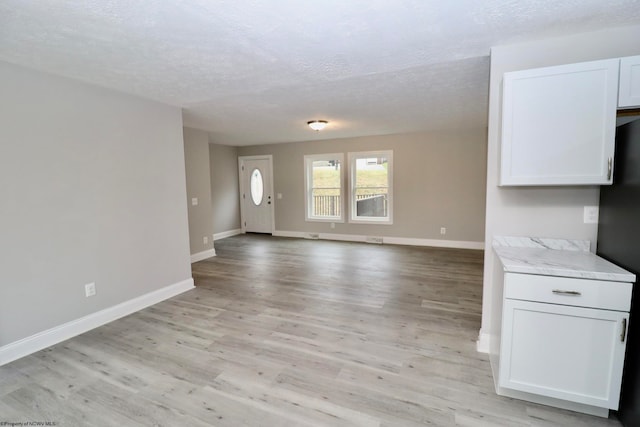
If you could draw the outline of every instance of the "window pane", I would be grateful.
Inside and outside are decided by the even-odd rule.
[[[257,206],[261,204],[263,197],[263,180],[261,172],[257,168],[252,171],[250,182],[250,192],[253,203]]]
[[[381,157],[369,157],[367,158],[357,158],[355,162],[355,189],[356,217],[363,217],[384,218],[388,217],[388,192],[389,188],[388,169],[388,159]]]
[[[315,217],[332,217],[339,218],[341,214],[341,162],[337,160],[319,160],[311,162],[312,174],[311,190],[312,196],[312,204],[311,215]]]

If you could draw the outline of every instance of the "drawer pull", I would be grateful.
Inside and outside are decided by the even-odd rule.
[[[625,318],[623,319],[622,320],[622,329],[620,337],[621,342],[624,342],[626,338],[627,324],[627,319]]]
[[[551,291],[553,292],[553,293],[558,295],[575,296],[581,296],[581,292],[575,291],[571,291],[555,289]]]

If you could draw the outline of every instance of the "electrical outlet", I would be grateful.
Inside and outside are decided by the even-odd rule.
[[[283,198],[283,194],[281,193],[277,193],[277,199],[281,199]]]
[[[583,221],[586,224],[597,224],[599,220],[599,207],[597,206],[584,206]]]
[[[204,236],[203,239],[203,244],[206,245],[208,244],[208,236]]]
[[[191,199],[192,206],[197,206],[198,204],[198,199],[199,198],[195,197]]]
[[[90,283],[85,285],[85,295],[86,297],[90,297],[96,295],[96,287],[95,283]]]
[[[440,229],[440,233],[441,235],[445,235],[446,233],[446,229],[445,227],[441,227]]]
[[[330,224],[330,228],[333,229],[335,229],[335,222],[331,222]]]

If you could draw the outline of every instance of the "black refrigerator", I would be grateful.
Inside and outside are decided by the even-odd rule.
[[[634,285],[628,333],[627,352],[626,353],[620,405],[618,416],[625,427],[640,427],[640,283],[640,221],[640,119],[616,128],[616,153],[613,186],[601,186],[597,254],[606,259],[635,274],[638,282]]]

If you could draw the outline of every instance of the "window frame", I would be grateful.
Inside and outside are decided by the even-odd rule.
[[[304,155],[304,180],[305,202],[305,221],[312,222],[345,223],[345,170],[344,153],[329,153],[327,154]],[[313,162],[318,161],[340,161],[340,186],[339,190],[340,208],[340,213],[339,217],[321,216],[316,216],[312,214],[313,210],[313,193],[312,189],[313,181]]]
[[[349,180],[348,184],[349,194],[349,223],[393,225],[393,150],[376,150],[376,151],[348,152],[349,176]],[[358,159],[365,159],[374,157],[379,158],[386,158],[388,163],[387,170],[388,191],[387,196],[387,217],[357,217],[357,204],[355,183],[357,170],[356,163]]]

